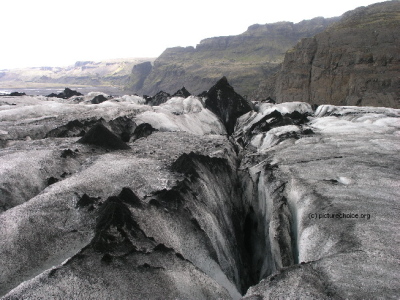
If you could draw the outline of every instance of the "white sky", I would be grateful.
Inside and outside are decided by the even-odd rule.
[[[107,0],[0,0],[0,69],[39,66],[62,66],[71,65],[80,60],[95,60],[134,57],[158,57],[167,47],[184,46],[194,46],[205,38],[217,36],[234,35],[244,32],[252,24],[263,24],[284,21],[297,22],[319,16],[328,17],[339,16],[348,10],[382,1],[372,0],[247,0],[243,1],[209,0],[196,1],[166,0]]]

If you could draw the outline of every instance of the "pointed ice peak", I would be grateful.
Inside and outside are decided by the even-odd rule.
[[[228,135],[231,135],[233,133],[236,121],[240,116],[254,109],[251,102],[246,100],[242,96],[235,92],[233,87],[229,84],[227,79],[224,75],[210,90],[201,96],[205,96],[205,103],[206,107],[219,117],[225,126],[227,130]]]
[[[186,98],[192,95],[191,94],[191,93],[187,91],[187,90],[184,86],[174,94],[173,93],[172,97],[181,97]]]
[[[171,96],[169,93],[163,91],[159,91],[157,94],[152,97],[146,96],[143,97],[146,99],[146,104],[150,105],[151,106],[157,106],[165,102],[172,97]]]

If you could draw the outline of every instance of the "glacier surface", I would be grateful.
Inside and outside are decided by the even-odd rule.
[[[358,299],[375,298],[396,299],[400,293],[400,236],[399,232],[400,186],[400,110],[390,108],[321,106],[314,111],[310,104],[299,102],[261,105],[237,119],[234,133],[229,136],[222,120],[206,107],[202,97],[174,97],[159,106],[148,106],[140,96],[124,96],[96,104],[90,104],[92,94],[63,100],[38,96],[0,97],[0,299],[265,299]],[[111,150],[96,145],[77,143],[98,122],[130,146],[125,150]],[[150,131],[138,133],[141,124],[148,124]]]

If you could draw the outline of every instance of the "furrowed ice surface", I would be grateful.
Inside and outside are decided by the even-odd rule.
[[[100,203],[112,195],[116,195],[125,187],[131,188],[145,203],[152,194],[174,186],[177,179],[167,167],[183,153],[193,151],[216,157],[226,156],[225,151],[234,153],[227,139],[220,135],[195,136],[181,131],[176,133],[162,132],[154,132],[151,136],[137,140],[131,145],[131,150],[108,153],[99,147],[75,143],[79,138],[49,138],[26,141],[9,139],[5,140],[3,156],[10,166],[2,165],[2,172],[6,174],[4,188],[11,187],[8,191],[12,200],[18,199],[20,189],[28,193],[33,190],[32,197],[26,196],[27,203],[5,211],[1,216],[2,225],[2,263],[2,293],[54,266],[59,265],[88,245],[93,237],[96,215],[89,210],[75,207],[84,193],[96,199]],[[186,227],[182,227],[181,233],[177,232],[177,226],[191,226],[193,230],[201,232],[194,226],[190,215],[177,218],[178,222],[168,214],[164,215],[166,209],[153,209],[158,206],[147,204],[148,208],[144,213],[138,214],[137,218],[143,222],[142,226],[146,229],[147,220],[151,220],[149,230],[151,243],[156,244],[152,236],[156,236],[164,244],[173,246],[194,261],[194,266],[198,265],[202,271],[191,268],[187,271],[182,270],[178,265],[162,276],[169,278],[171,272],[177,272],[172,277],[180,287],[180,293],[173,292],[171,297],[190,297],[191,293],[198,299],[205,297],[208,289],[224,298],[226,286],[236,298],[240,295],[210,253],[210,242],[205,243],[203,234],[193,235],[192,239],[187,238]],[[48,126],[50,131],[73,119],[82,120],[97,113],[97,118],[103,117],[111,120],[110,116],[118,116],[122,110],[129,115],[129,108],[138,109],[135,105],[127,107],[129,103],[114,102],[106,105],[64,104],[67,108],[60,108],[60,113],[69,113],[67,121],[59,120]],[[55,112],[37,103],[34,109],[28,111],[13,107],[17,111],[9,112],[8,116],[22,114],[31,118],[33,114],[51,114]],[[188,283],[180,283],[188,276],[207,283],[203,287],[204,292],[198,292]],[[212,113],[207,112],[218,132],[225,132],[218,120]],[[48,187],[45,178],[51,174],[60,180]],[[197,111],[185,103],[187,112],[201,113],[202,106]],[[31,188],[32,177],[39,181],[39,187]],[[84,285],[87,295],[96,298],[92,291]],[[40,132],[44,128],[39,120],[35,129]],[[216,279],[222,282],[222,288],[213,286]],[[198,124],[198,130],[207,132],[208,124],[204,122],[205,130]],[[33,249],[40,254],[34,259],[30,258]],[[19,185],[9,183],[19,176]],[[156,223],[159,215],[160,223],[157,230],[153,227]],[[73,112],[68,109],[69,105],[78,107]],[[205,272],[211,279],[196,274]],[[193,247],[198,244],[198,252],[193,252]],[[155,277],[154,282],[161,282],[160,278]],[[120,295],[129,295],[129,289]],[[77,162],[79,167],[69,168]],[[36,175],[44,173],[41,180]],[[20,247],[21,251],[16,252],[12,250]],[[137,110],[145,110],[151,107],[144,107]],[[30,168],[23,173],[23,167]],[[202,104],[197,99],[195,105]],[[25,156],[35,151],[35,155]],[[166,280],[166,284],[171,284],[171,280]],[[31,224],[35,224],[34,228],[29,228]],[[36,152],[44,154],[39,157]],[[11,120],[5,116],[6,122]],[[52,226],[48,228],[50,221]]]
[[[226,135],[230,116],[237,117],[234,107],[228,100],[227,115],[216,115],[205,107],[204,99],[196,97],[173,97],[159,106],[144,106],[145,100],[138,96],[124,96],[112,99],[105,95],[102,103],[92,103],[97,94],[55,100],[44,97],[0,97],[0,294],[3,299],[77,298],[82,299],[183,299],[287,299],[310,298],[316,299],[377,298],[394,299],[400,294],[398,215],[400,192],[400,110],[385,108],[321,106],[315,110],[307,103],[262,104],[238,118],[233,135]],[[94,126],[104,126],[113,136],[112,143],[95,134]],[[116,151],[113,147],[118,142],[128,145]],[[223,89],[224,80],[214,90]]]
[[[275,182],[282,182],[283,186],[280,192],[285,199],[291,214],[291,225],[289,229],[293,246],[293,256],[297,256],[297,264],[288,264],[276,270],[257,285],[250,288],[245,298],[252,299],[257,296],[264,299],[275,299],[284,296],[293,300],[300,296],[320,299],[341,298],[364,299],[374,297],[382,297],[386,299],[395,299],[399,292],[399,286],[396,282],[400,279],[400,273],[398,269],[400,240],[397,230],[399,226],[398,213],[400,194],[400,172],[399,165],[400,138],[399,133],[400,125],[399,110],[384,108],[320,106],[307,125],[314,133],[289,139],[266,149],[261,144],[252,151],[261,161],[255,166],[250,168],[257,177],[263,200],[274,209],[274,195],[279,191],[271,190],[271,176]],[[269,238],[273,244],[277,236],[271,221],[269,233]]]

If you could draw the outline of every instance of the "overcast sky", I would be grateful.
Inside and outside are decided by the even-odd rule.
[[[217,36],[234,35],[244,32],[252,24],[263,24],[284,21],[297,22],[319,16],[328,17],[339,16],[348,10],[382,1],[366,0],[332,0],[328,1],[314,0],[249,0],[241,1],[209,0],[195,1],[167,0],[161,1],[143,0],[139,1],[127,0],[67,0],[0,0],[0,43],[0,69],[39,66],[64,66],[71,65],[80,60],[95,60],[134,57],[158,57],[166,47],[183,46],[194,46],[205,38]]]

